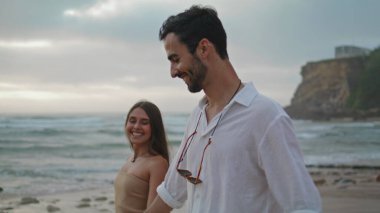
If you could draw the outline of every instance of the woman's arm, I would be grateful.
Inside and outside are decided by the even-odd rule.
[[[161,184],[164,179],[166,173],[168,169],[168,163],[164,158],[160,156],[155,156],[157,157],[154,157],[149,165],[149,193],[148,195],[147,206],[150,206],[157,195],[157,191],[156,190],[159,184]]]

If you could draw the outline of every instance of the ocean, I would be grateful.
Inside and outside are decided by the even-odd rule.
[[[103,187],[111,187],[116,173],[131,153],[130,147],[125,137],[123,128],[125,115],[119,114],[99,114],[91,115],[0,115],[0,197],[31,196],[45,195],[63,192],[92,189]],[[319,122],[295,120],[294,124],[301,148],[304,154],[305,164],[312,166],[334,165],[380,167],[380,121],[362,122],[345,122],[341,121]],[[177,151],[189,114],[166,113],[163,116],[172,155]]]

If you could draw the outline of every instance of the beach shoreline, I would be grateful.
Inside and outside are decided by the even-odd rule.
[[[320,192],[323,204],[323,212],[346,213],[354,213],[358,212],[365,213],[376,213],[380,208],[380,169],[376,167],[370,168],[354,168],[328,167],[326,168],[312,167],[308,169],[314,181]],[[110,212],[114,212],[114,191],[112,185],[108,188],[93,189],[73,192],[68,192],[50,195],[36,196],[26,198],[24,197],[3,197],[4,191],[0,193],[0,197],[3,196],[0,201],[0,213],[22,213],[57,212],[79,212],[83,213]],[[174,213],[182,213],[186,212],[186,205],[182,208],[173,210]]]

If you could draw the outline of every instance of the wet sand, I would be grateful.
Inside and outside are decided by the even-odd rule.
[[[309,169],[311,175],[321,194],[323,203],[323,212],[328,213],[378,213],[380,208],[380,168],[318,168],[314,167]],[[1,194],[5,192],[0,192],[0,213],[30,213],[53,212],[63,212],[72,213],[79,212],[83,213],[110,212],[114,212],[114,197],[113,186],[106,189],[98,189],[76,192],[70,192],[59,194],[30,197],[18,197],[6,198]],[[182,213],[186,212],[186,205],[181,209],[172,210],[175,213]]]

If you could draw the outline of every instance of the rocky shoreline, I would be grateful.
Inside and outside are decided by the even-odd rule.
[[[322,197],[323,208],[323,212],[346,213],[377,213],[380,208],[380,166],[346,165],[307,165],[310,174]],[[114,212],[114,199],[113,186],[108,188],[98,189],[49,195],[29,197],[21,197],[5,198],[0,196],[0,213],[27,213],[54,212],[58,213],[62,212],[79,213],[97,213]],[[173,210],[172,213],[182,213],[186,212],[186,204],[183,208]]]
[[[328,111],[316,108],[311,108],[306,106],[300,105],[292,105],[284,108],[289,115],[292,119],[324,121],[338,120],[345,121],[380,121],[380,108],[375,108],[367,110],[340,109],[333,111]]]

